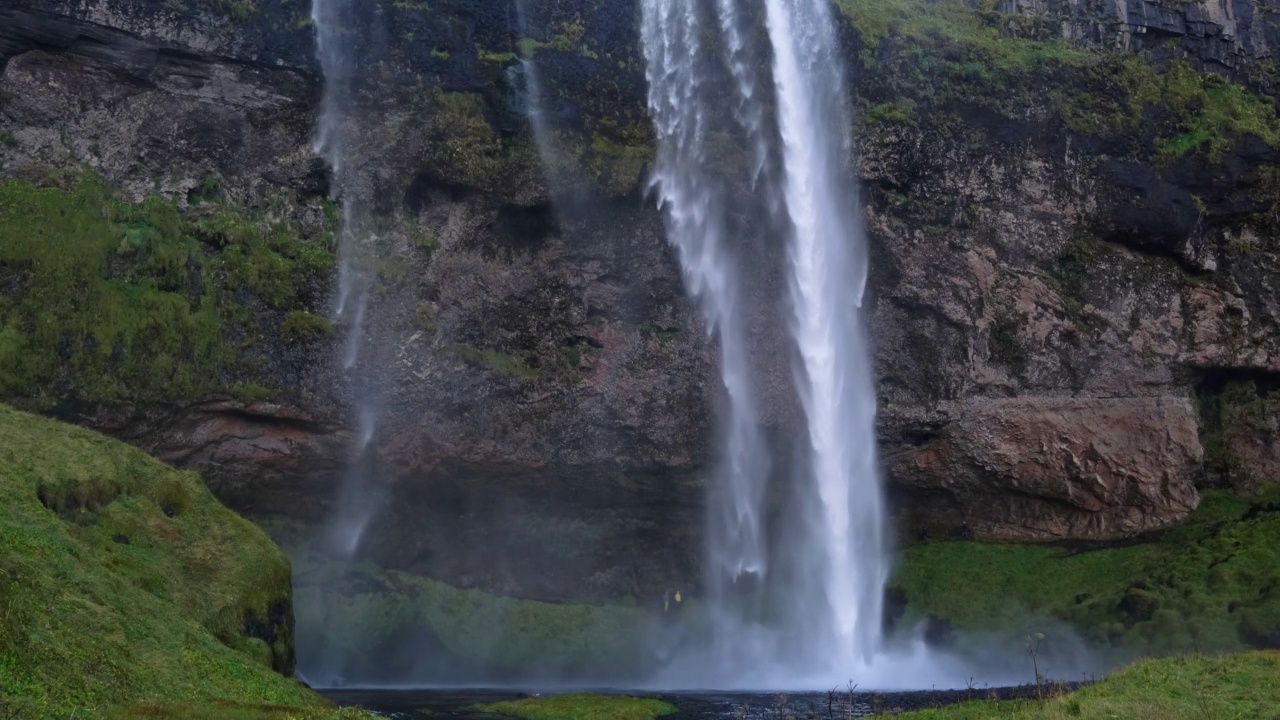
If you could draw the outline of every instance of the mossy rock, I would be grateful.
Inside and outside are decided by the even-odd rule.
[[[262,707],[296,708],[299,716],[330,712],[326,702],[283,674],[291,673],[294,661],[290,565],[280,550],[255,526],[218,504],[195,473],[176,471],[135,449],[95,433],[0,406],[0,494],[0,642],[0,716],[20,718],[197,717],[213,715],[159,714],[176,703],[205,708],[226,705],[226,717],[270,717]]]
[[[28,409],[45,410],[63,400],[97,403],[161,402],[182,404],[229,393],[234,386],[252,383],[269,387],[272,378],[254,371],[241,359],[264,346],[264,333],[275,329],[297,342],[320,341],[326,334],[323,320],[307,313],[307,304],[318,301],[304,289],[326,286],[335,262],[326,240],[307,241],[285,221],[268,222],[269,211],[206,202],[185,211],[158,195],[133,204],[122,199],[94,173],[54,175],[37,181],[0,180],[0,398]]]

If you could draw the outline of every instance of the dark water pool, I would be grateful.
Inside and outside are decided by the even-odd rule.
[[[941,707],[971,700],[1031,698],[1037,696],[1034,685],[1004,688],[976,688],[971,690],[896,692],[841,691],[834,693],[732,693],[601,691],[659,697],[678,708],[667,720],[678,720],[722,718],[726,720],[846,720],[875,714]],[[454,720],[493,720],[493,716],[471,710],[472,706],[529,696],[513,690],[335,690],[321,692],[333,701],[343,706],[358,706],[396,720],[421,720],[425,717]],[[1056,691],[1071,690],[1073,686],[1056,686]]]

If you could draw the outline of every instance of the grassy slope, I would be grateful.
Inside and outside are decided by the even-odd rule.
[[[244,637],[246,618],[269,624],[272,606],[289,599],[290,567],[280,551],[257,528],[219,505],[194,474],[177,472],[127,446],[97,434],[0,406],[0,549],[0,717],[28,718],[181,717],[276,717],[265,705],[294,708],[296,717],[318,717],[332,712],[318,696],[271,670],[271,663],[291,660],[289,647],[271,648],[265,640]],[[277,643],[288,644],[287,629],[277,633]],[[236,705],[265,706],[253,711]]]
[[[659,699],[609,695],[570,694],[532,698],[475,706],[474,710],[530,720],[649,720],[676,712],[675,707]]]
[[[1140,662],[1122,670],[1103,681],[1070,694],[1041,701],[976,702],[935,710],[909,713],[897,716],[903,720],[1066,720],[1074,718],[1085,720],[1273,720],[1280,717],[1280,652],[1265,651],[1219,656],[1188,656]]]
[[[893,584],[905,592],[910,615],[934,614],[961,629],[1037,631],[1035,616],[1049,616],[1068,621],[1095,643],[1112,646],[1123,656],[1191,650],[1210,651],[1237,650],[1253,645],[1280,646],[1280,541],[1280,505],[1209,492],[1190,523],[1165,533],[1150,543],[1073,552],[1058,546],[946,542],[911,547],[903,552]]]
[[[641,609],[627,606],[550,603],[501,597],[476,590],[465,590],[413,574],[385,570],[366,563],[346,565],[312,561],[317,558],[295,550],[299,629],[324,629],[324,638],[300,637],[300,645],[314,643],[349,659],[357,668],[386,663],[386,648],[399,645],[407,632],[422,632],[438,644],[435,652],[457,667],[472,667],[500,673],[524,673],[532,670],[580,677],[593,673],[622,672],[632,667],[649,616]]]

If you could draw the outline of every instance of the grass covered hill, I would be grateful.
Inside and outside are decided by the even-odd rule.
[[[1211,490],[1188,523],[1130,543],[1095,546],[1037,545],[968,542],[943,542],[918,545],[903,551],[893,583],[905,600],[909,623],[926,615],[946,621],[954,629],[971,632],[1011,632],[1018,636],[1043,630],[1047,619],[1071,624],[1091,645],[1118,660],[1191,651],[1218,652],[1280,647],[1280,515],[1280,504],[1270,496],[1251,498]]]
[[[897,715],[902,720],[1163,720],[1274,720],[1280,717],[1280,651],[1258,651],[1216,656],[1194,655],[1140,662],[1126,668],[1103,681],[1069,694],[1040,700],[993,702],[980,701],[934,710]]]
[[[293,666],[292,608],[289,564],[282,553],[253,525],[218,504],[194,473],[178,472],[132,448],[97,434],[0,405],[0,634],[0,718],[222,718],[347,717],[298,683],[284,676]]]

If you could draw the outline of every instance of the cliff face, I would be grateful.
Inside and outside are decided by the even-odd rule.
[[[1276,416],[1268,395],[1276,376],[1276,121],[1270,87],[1273,16],[1264,3],[1002,3],[993,10],[904,0],[880,14],[844,1],[843,34],[857,95],[859,156],[874,263],[871,303],[885,459],[901,522],[907,532],[1031,539],[1120,537],[1175,522],[1198,504],[1196,485],[1270,483]],[[367,543],[374,557],[455,583],[532,596],[637,593],[698,577],[703,471],[710,462],[719,389],[712,352],[644,188],[650,148],[634,1],[559,0],[519,17],[514,5],[452,1],[376,5],[362,20],[361,77],[351,121],[361,137],[351,189],[372,207],[383,266],[364,341],[385,390],[377,459],[383,509]],[[332,247],[328,171],[311,150],[321,89],[304,5],[223,0],[10,2],[0,11],[0,154],[4,175],[41,185],[47,168],[90,167],[131,200],[158,193],[197,229],[214,207],[240,211],[265,235],[280,227],[302,247]],[[70,330],[50,340],[55,369],[3,387],[7,396],[115,433],[175,463],[201,470],[215,492],[238,509],[315,521],[328,517],[351,442],[351,389],[337,362],[345,327],[298,334],[294,317],[328,315],[329,275],[284,301],[234,286],[214,304],[236,347],[192,393],[89,392],[76,366],[81,341]],[[800,420],[790,396],[775,245],[753,249],[751,335],[761,349],[756,368],[771,440],[784,457]],[[29,267],[0,263],[11,314],[25,296]],[[206,268],[232,261],[215,241],[200,249]],[[526,121],[531,107],[548,128],[541,151]],[[241,276],[223,272],[201,281],[228,287]],[[739,157],[729,147],[721,160],[731,177]],[[36,332],[6,314],[15,333]]]

